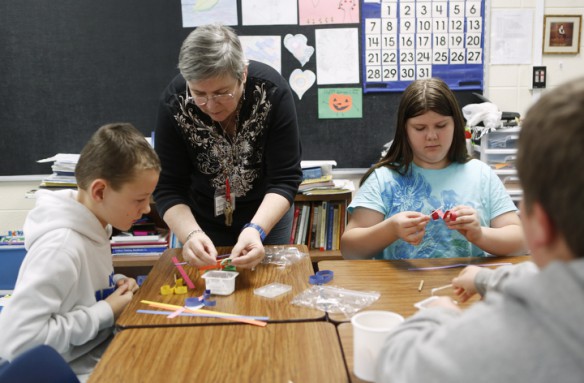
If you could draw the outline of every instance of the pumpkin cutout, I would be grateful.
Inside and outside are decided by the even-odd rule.
[[[336,112],[347,112],[352,108],[353,104],[353,100],[351,95],[344,94],[338,93],[332,93],[329,98],[329,105],[330,109]]]

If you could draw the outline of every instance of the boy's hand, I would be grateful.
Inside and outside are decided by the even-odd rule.
[[[481,227],[477,211],[473,208],[468,206],[463,206],[461,205],[449,210],[457,217],[453,220],[449,216],[444,221],[449,229],[456,230],[460,232],[469,242],[474,243],[480,239],[482,235],[482,227]]]
[[[426,224],[430,221],[431,217],[418,212],[405,211],[394,215],[388,218],[392,224],[394,231],[399,238],[412,245],[419,245],[424,237]]]
[[[441,307],[453,309],[457,311],[461,311],[460,307],[449,297],[447,296],[441,296],[436,299],[428,303],[425,307],[429,308],[436,307]]]
[[[461,302],[465,302],[477,293],[475,285],[475,278],[477,274],[481,268],[477,266],[471,266],[473,265],[465,267],[460,273],[459,276],[454,278],[452,281],[453,288],[456,295]]]
[[[122,284],[109,296],[105,300],[111,307],[114,314],[114,319],[117,319],[122,312],[125,307],[129,304],[133,296],[132,292],[129,288],[129,284]]]
[[[118,280],[116,284],[116,287],[120,287],[124,284],[128,284],[128,289],[133,293],[135,293],[139,288],[139,286],[134,278],[124,278],[119,280]]]

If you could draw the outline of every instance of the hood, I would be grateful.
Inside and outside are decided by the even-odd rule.
[[[584,323],[584,307],[581,303],[584,298],[584,258],[578,258],[568,262],[555,261],[546,266],[541,272],[531,276],[511,281],[504,288],[505,292],[524,304],[533,314],[535,319],[542,325],[537,327],[549,333],[556,339],[567,347],[576,355],[580,354],[584,346],[584,331],[582,331],[582,323]]]
[[[44,235],[48,232],[60,229],[69,229],[76,232],[94,242],[109,242],[109,238],[112,230],[110,225],[103,227],[95,215],[85,206],[77,201],[77,191],[73,190],[62,190],[56,191],[40,190],[35,193],[36,204],[27,217],[23,228],[25,236],[25,246],[27,250],[34,244],[36,240]]]

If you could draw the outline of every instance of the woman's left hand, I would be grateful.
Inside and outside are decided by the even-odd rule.
[[[237,267],[246,268],[253,268],[263,260],[265,256],[265,250],[258,231],[253,228],[245,228],[240,234],[238,240],[231,253],[232,265]]]
[[[482,227],[481,227],[477,211],[472,207],[460,205],[450,209],[450,212],[454,214],[456,218],[453,220],[450,215],[444,220],[448,228],[450,229],[459,231],[469,242],[474,243],[480,239],[482,235]]]

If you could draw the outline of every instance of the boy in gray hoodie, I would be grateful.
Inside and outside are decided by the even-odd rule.
[[[518,150],[517,167],[523,190],[523,199],[520,214],[528,247],[531,251],[533,262],[491,270],[470,266],[466,268],[452,281],[459,300],[466,301],[477,292],[485,299],[463,312],[449,297],[442,297],[404,322],[386,341],[378,360],[376,380],[382,382],[584,382],[584,257],[584,172],[581,165],[584,152],[584,77],[548,92],[530,109],[522,125]]]

